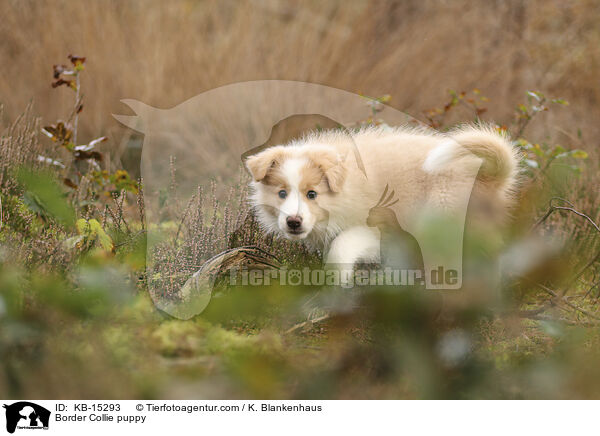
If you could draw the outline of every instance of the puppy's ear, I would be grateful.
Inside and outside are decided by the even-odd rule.
[[[284,150],[280,147],[272,147],[274,148],[269,148],[255,155],[250,156],[246,159],[245,164],[246,167],[256,182],[260,182],[266,177],[268,172],[280,162],[284,155]]]
[[[332,150],[328,151],[316,151],[312,153],[310,157],[312,161],[323,173],[328,183],[329,187],[332,192],[340,192],[346,178],[346,172],[345,159]]]

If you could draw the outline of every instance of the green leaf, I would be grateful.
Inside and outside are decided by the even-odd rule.
[[[98,232],[98,241],[103,249],[107,251],[112,251],[114,247],[114,246],[113,242],[111,238],[104,230],[105,229],[100,228]]]
[[[554,157],[558,157],[566,152],[566,149],[563,147],[559,145],[558,145],[554,147],[555,148],[551,151],[550,155]]]
[[[588,153],[582,150],[577,150],[572,150],[570,153],[571,156],[577,159],[587,159],[588,157]]]
[[[23,186],[25,190],[24,198],[24,202],[32,210],[40,215],[53,217],[67,227],[73,226],[75,219],[75,212],[72,206],[67,200],[66,196],[57,180],[49,173],[42,171],[34,172],[28,169],[22,168],[17,171],[17,179]]]
[[[89,226],[88,222],[84,219],[78,219],[76,222],[76,229],[79,235],[85,235],[89,233],[90,226]]]
[[[76,223],[77,232],[88,241],[93,242],[97,241],[104,250],[108,251],[112,251],[114,247],[112,239],[104,230],[99,222],[95,219],[86,220],[84,219],[79,219]]]

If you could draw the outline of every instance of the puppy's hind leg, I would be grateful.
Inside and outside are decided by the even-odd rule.
[[[378,232],[370,227],[362,226],[356,226],[343,231],[333,240],[326,258],[326,268],[340,270],[340,284],[347,287],[349,285],[353,272],[354,265],[359,261],[370,262],[378,262],[380,255],[380,240]]]

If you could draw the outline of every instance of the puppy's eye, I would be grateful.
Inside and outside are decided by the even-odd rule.
[[[317,197],[317,193],[313,190],[311,190],[307,192],[307,197],[310,199],[315,199]]]
[[[284,190],[280,190],[278,193],[279,197],[283,199],[285,199],[287,196],[287,192]]]

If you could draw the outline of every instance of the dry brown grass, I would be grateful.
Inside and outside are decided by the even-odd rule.
[[[369,95],[392,94],[392,106],[418,116],[421,110],[439,103],[447,88],[467,90],[477,86],[493,101],[486,116],[503,122],[526,90],[533,88],[571,100],[571,108],[545,117],[534,129],[564,141],[580,127],[590,142],[598,132],[599,102],[600,32],[595,24],[600,20],[599,0],[568,1],[520,0],[486,2],[417,0],[369,3],[363,0],[348,2],[336,0],[290,4],[279,0],[234,2],[224,1],[111,1],[81,2],[60,0],[26,1],[6,0],[0,7],[0,56],[3,61],[3,75],[0,81],[0,95],[10,120],[35,96],[36,110],[49,122],[68,111],[72,97],[67,89],[52,91],[50,65],[63,61],[67,52],[89,56],[84,84],[87,103],[82,132],[84,139],[110,130],[117,144],[124,130],[109,115],[124,112],[119,99],[134,98],[158,107],[171,107],[203,91],[234,82],[267,78],[310,81]],[[56,92],[61,93],[61,104],[56,104]]]

